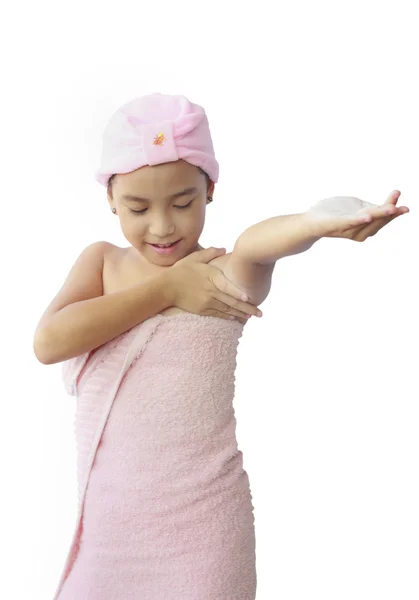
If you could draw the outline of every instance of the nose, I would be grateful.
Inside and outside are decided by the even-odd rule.
[[[159,238],[163,239],[167,239],[168,237],[172,236],[175,229],[174,225],[166,218],[161,218],[159,219],[154,219],[153,223],[149,226],[149,230],[151,237],[159,239]]]

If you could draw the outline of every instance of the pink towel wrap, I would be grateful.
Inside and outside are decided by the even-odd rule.
[[[185,313],[169,316],[157,315],[143,322],[92,352],[63,363],[63,378],[67,392],[77,397],[75,421],[79,499],[75,531],[54,600],[256,600],[256,551],[253,508],[248,476],[243,467],[243,456],[237,445],[235,416],[233,405],[237,348],[244,327],[240,322]]]

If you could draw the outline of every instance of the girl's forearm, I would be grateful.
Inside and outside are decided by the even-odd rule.
[[[239,251],[242,255],[248,257],[251,262],[259,264],[270,264],[274,263],[281,258],[303,252],[309,249],[320,238],[313,235],[310,225],[303,212],[299,214],[276,216],[251,226],[242,233],[237,240],[235,246],[235,250]]]
[[[35,354],[39,361],[46,365],[58,363],[83,354],[100,346],[172,305],[169,292],[171,292],[167,276],[167,270],[130,287],[116,292],[71,304],[51,316],[46,325],[36,331],[33,346]]]

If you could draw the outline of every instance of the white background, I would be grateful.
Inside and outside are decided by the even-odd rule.
[[[99,163],[102,130],[117,107],[137,96],[155,92],[183,94],[206,109],[221,171],[200,244],[225,247],[230,252],[238,235],[248,226],[275,215],[301,212],[322,198],[345,194],[381,205],[394,188],[401,191],[400,203],[411,210],[364,243],[325,238],[305,253],[277,263],[270,295],[261,306],[265,316],[249,321],[239,346],[235,404],[238,442],[251,483],[256,523],[258,589],[257,600],[374,600],[415,600],[419,597],[418,372],[418,144],[419,134],[417,72],[419,44],[415,2],[242,2],[120,2],[25,2],[1,10],[2,89],[0,118],[2,151],[1,236],[3,263],[2,309],[3,325],[1,464],[3,475],[2,544],[7,556],[0,582],[0,597],[9,600],[45,600],[54,597],[73,532],[77,506],[76,461],[73,427],[76,399],[66,395],[61,379],[61,364],[46,366],[37,361],[32,346],[36,324],[83,248],[98,239],[128,245],[106,200],[106,190],[93,179]]]

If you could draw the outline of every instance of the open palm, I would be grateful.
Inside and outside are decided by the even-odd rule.
[[[395,190],[388,197],[384,205],[375,205],[353,197],[341,196],[333,197],[322,200],[309,209],[306,214],[315,236],[322,237],[334,237],[351,239],[355,241],[364,241],[375,234],[391,221],[401,215],[410,212],[407,206],[396,207],[401,192]]]

